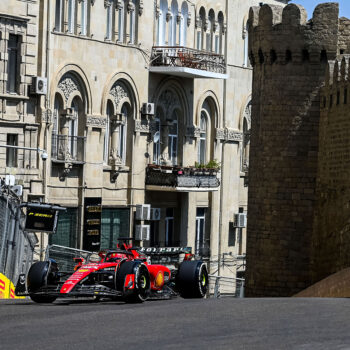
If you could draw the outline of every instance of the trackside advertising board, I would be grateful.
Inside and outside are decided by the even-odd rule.
[[[32,207],[28,206],[27,209],[25,229],[26,231],[39,232],[43,232],[54,233],[56,229],[57,221],[58,211],[54,209],[43,208],[37,207]]]

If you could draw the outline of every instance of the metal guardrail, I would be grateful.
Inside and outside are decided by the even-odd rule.
[[[85,137],[77,136],[69,136],[65,135],[53,134],[52,137],[51,157],[55,160],[66,161],[73,161],[84,162],[84,155]]]
[[[244,286],[245,280],[241,278],[228,277],[222,276],[213,275],[209,275],[209,282],[214,289],[213,298],[219,298],[225,296],[229,296],[241,298],[244,298]]]
[[[226,73],[226,63],[223,55],[205,51],[179,46],[154,46],[152,49],[151,62],[151,66],[183,67],[197,69],[212,72],[224,74]]]

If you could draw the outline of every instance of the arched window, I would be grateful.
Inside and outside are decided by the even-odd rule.
[[[176,39],[177,25],[178,5],[176,0],[172,0],[171,7],[171,18],[169,22],[169,46],[175,46],[176,44]]]
[[[223,46],[224,28],[224,17],[222,12],[219,12],[218,18],[219,30],[219,53],[222,54],[223,54]]]
[[[199,14],[200,18],[200,22],[201,26],[200,27],[200,31],[197,32],[197,49],[202,50],[204,49],[205,30],[206,22],[206,16],[205,9],[202,7],[201,6]]]
[[[215,27],[215,14],[213,10],[211,9],[209,12],[208,18],[209,20],[209,31],[206,35],[206,50],[209,51],[213,51],[213,47]]]
[[[188,7],[187,2],[184,1],[182,4],[181,11],[180,29],[179,32],[180,37],[179,38],[179,45],[182,46],[186,46],[187,36],[187,31],[188,11]]]
[[[131,0],[133,1],[129,2],[129,44],[134,44],[136,43],[137,23],[137,15],[136,15],[138,11],[138,0]]]
[[[74,32],[75,34],[76,20],[76,0],[68,0],[68,32],[73,34]]]
[[[105,6],[107,11],[106,28],[106,40],[113,40],[114,30],[114,22],[115,18],[114,13],[115,15],[114,4],[114,0],[109,0],[105,1]]]
[[[120,1],[118,5],[118,41],[120,42],[124,42],[124,31],[125,13],[125,5],[124,1]]]
[[[158,41],[157,39],[158,46],[163,46],[165,45],[166,25],[166,16],[168,8],[168,5],[167,0],[161,0],[160,3],[158,18]]]
[[[156,113],[154,121],[154,126],[155,130],[153,138],[153,163],[155,164],[159,164],[160,162],[161,151],[160,146],[161,135],[160,130],[160,123],[163,118],[162,108],[158,107]]]
[[[64,4],[64,0],[56,0],[55,15],[55,31],[61,32],[63,28],[63,21],[64,7],[63,9]]]
[[[62,100],[58,94],[56,94],[54,104],[52,132],[51,154],[53,157],[57,157],[58,147],[58,140],[59,128],[60,112],[62,109]]]
[[[113,114],[113,106],[111,101],[108,101],[107,103],[106,116],[106,126],[104,140],[104,146],[103,159],[105,164],[108,164],[109,160],[110,148],[110,139],[111,135],[110,134],[110,130],[111,126],[110,125]]]
[[[248,50],[249,52],[248,41],[249,40],[248,33],[248,23],[246,22],[243,29],[243,33],[244,47],[244,58],[243,65],[244,67],[248,67],[249,65]]]
[[[123,164],[125,164],[126,156],[126,144],[127,124],[128,120],[130,116],[130,112],[129,105],[125,103],[124,103],[121,110],[122,117],[122,121],[119,126],[119,142],[118,155],[122,161]]]
[[[79,108],[79,104],[77,98],[74,98],[72,102],[71,108],[72,110],[72,116],[69,121],[68,124],[68,150],[70,154],[72,159],[76,158],[77,154],[77,146],[78,126],[79,112],[80,112]]]
[[[241,151],[241,171],[246,172],[248,171],[249,165],[249,160],[250,142],[250,138],[251,116],[251,101],[250,101],[245,108],[242,125],[243,139]]]
[[[168,158],[171,164],[173,165],[177,165],[177,160],[178,140],[178,118],[177,113],[175,110],[172,115],[172,119],[169,123],[168,130]]]
[[[206,157],[207,141],[207,120],[208,116],[206,111],[202,109],[200,120],[200,134],[198,150],[198,163],[201,164],[205,164],[207,161]]]

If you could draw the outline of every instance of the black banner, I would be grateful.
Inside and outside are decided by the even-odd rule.
[[[93,251],[100,251],[101,226],[101,216],[102,212],[101,197],[85,197],[84,214],[84,227],[83,248],[84,250]]]
[[[26,216],[25,231],[41,232],[54,233],[56,229],[57,221],[57,217],[58,211],[54,209],[41,208],[38,206],[32,207],[28,206]]]

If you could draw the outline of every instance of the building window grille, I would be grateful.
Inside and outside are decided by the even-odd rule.
[[[8,73],[7,88],[7,92],[12,93],[18,93],[19,71],[19,63],[20,41],[20,37],[17,35],[9,34],[8,47],[8,67],[7,71]]]

